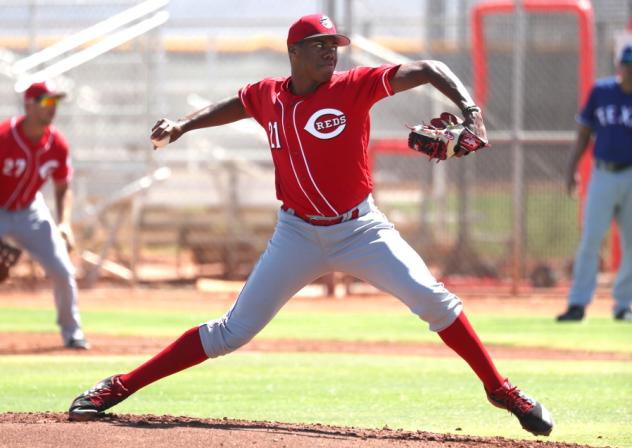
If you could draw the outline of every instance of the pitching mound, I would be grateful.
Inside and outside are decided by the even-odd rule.
[[[116,448],[143,447],[153,448],[238,447],[312,448],[331,447],[339,448],[364,447],[382,447],[467,448],[471,447],[534,448],[575,448],[588,447],[583,445],[536,441],[513,440],[502,438],[487,438],[387,429],[365,429],[317,425],[305,425],[270,422],[258,422],[226,419],[220,420],[167,416],[140,415],[107,415],[97,421],[87,422],[70,422],[64,413],[6,413],[0,415],[0,430],[3,446],[18,448],[74,446],[84,446]]]

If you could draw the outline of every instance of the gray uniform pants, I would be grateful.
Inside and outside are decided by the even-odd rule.
[[[41,194],[38,194],[29,207],[18,211],[9,211],[0,209],[0,237],[9,236],[32,256],[44,269],[48,277],[52,280],[54,287],[54,295],[57,312],[57,323],[60,327],[64,344],[73,338],[80,339],[84,337],[82,330],[77,302],[77,288],[74,273],[74,268],[69,257],[64,240],[59,233],[49,210]]]
[[[632,301],[632,168],[619,172],[614,173],[595,167],[592,172],[583,217],[583,233],[577,252],[573,269],[573,281],[569,294],[569,305],[575,305],[586,306],[591,303],[597,284],[599,254],[603,240],[614,217],[617,221],[621,239],[621,244],[623,256],[613,288],[613,294],[615,301],[613,309],[614,314],[629,308]]]
[[[400,299],[415,314],[428,323],[431,330],[440,331],[451,325],[461,312],[462,304],[460,299],[448,291],[432,275],[419,255],[405,242],[387,219],[377,208],[370,195],[359,207],[360,218],[331,226],[314,226],[287,212],[280,210],[275,231],[265,251],[250,275],[238,298],[228,313],[218,320],[208,322],[200,326],[199,330],[204,350],[209,357],[217,357],[235,350],[250,341],[303,286],[332,271],[344,272],[363,280]]]

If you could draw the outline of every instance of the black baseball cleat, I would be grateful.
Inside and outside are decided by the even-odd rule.
[[[582,321],[585,315],[585,307],[578,305],[570,305],[566,311],[562,314],[557,316],[557,321],[559,322]]]
[[[618,321],[623,321],[632,322],[632,308],[629,308],[621,310],[614,315],[614,319]]]
[[[129,390],[123,386],[120,380],[120,375],[115,375],[102,380],[93,387],[75,398],[72,403],[68,412],[70,420],[77,421],[84,421],[96,419],[106,410],[117,404],[127,398],[131,394]]]
[[[551,416],[547,409],[535,400],[522,392],[516,387],[511,385],[507,379],[502,386],[491,392],[486,390],[488,400],[495,406],[502,409],[506,409],[517,417],[523,429],[537,436],[538,435],[548,436],[551,432],[554,424]]]
[[[84,338],[72,338],[64,343],[64,347],[69,349],[80,350],[88,350],[90,349],[90,345],[88,341]]]

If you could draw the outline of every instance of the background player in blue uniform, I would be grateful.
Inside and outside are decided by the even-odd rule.
[[[583,232],[573,268],[573,281],[568,297],[568,309],[557,317],[557,321],[581,321],[584,317],[586,308],[592,300],[596,285],[600,247],[613,217],[617,220],[620,232],[623,256],[613,289],[614,303],[613,313],[616,320],[632,322],[632,312],[630,305],[632,298],[632,44],[627,44],[619,55],[619,76],[598,80],[592,90],[585,106],[577,117],[578,127],[575,151],[571,161],[567,182],[569,193],[574,189],[576,182],[575,174],[579,160],[588,147],[593,135],[595,136],[594,163],[583,217]]]

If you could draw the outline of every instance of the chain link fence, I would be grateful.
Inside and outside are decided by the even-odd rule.
[[[207,232],[206,241],[223,240],[260,247],[273,227],[276,208],[272,164],[262,130],[248,122],[188,134],[169,150],[152,152],[148,138],[151,125],[162,116],[175,118],[236,93],[239,87],[267,76],[284,76],[290,72],[284,41],[288,26],[301,15],[323,10],[335,20],[339,29],[396,54],[386,55],[360,45],[341,51],[339,68],[388,62],[391,58],[442,59],[469,86],[473,85],[472,70],[470,13],[480,0],[402,0],[386,4],[378,0],[226,1],[183,0],[165,3],[118,29],[138,25],[165,10],[169,20],[57,76],[58,83],[71,94],[59,109],[56,124],[68,137],[76,170],[74,185],[76,222],[89,222],[84,235],[87,249],[98,250],[93,238],[100,229],[99,245],[111,238],[116,260],[134,269],[139,256],[131,248],[151,244],[151,229],[161,229],[163,235],[155,241],[178,247],[192,235]],[[578,106],[578,63],[577,18],[567,14],[526,14],[522,123],[524,131],[555,134],[557,138],[521,144],[523,163],[520,196],[515,196],[515,143],[508,136],[514,122],[513,91],[514,42],[515,26],[511,13],[484,19],[484,38],[488,51],[489,95],[484,112],[494,147],[469,158],[436,165],[405,149],[406,123],[413,124],[454,108],[437,98],[427,86],[379,102],[372,112],[374,163],[377,201],[438,274],[507,279],[515,270],[515,200],[524,210],[520,239],[523,243],[520,277],[527,279],[543,264],[563,278],[579,239],[577,202],[564,195],[563,180],[575,127],[574,119]],[[3,118],[21,112],[21,97],[13,90],[18,75],[12,71],[18,61],[107,19],[151,3],[147,1],[0,0],[0,111]],[[614,35],[627,27],[631,2],[622,0],[593,1],[594,15],[596,77],[613,73]],[[125,205],[125,223],[86,211],[107,208],[111,197],[132,190]],[[125,189],[160,166],[170,167],[171,175],[147,188]],[[74,51],[86,50],[116,31],[79,45]],[[255,244],[242,236],[253,233],[248,222],[256,223],[258,239]],[[61,55],[30,71],[49,68],[67,55]],[[164,210],[158,222],[150,223],[151,210]]]

